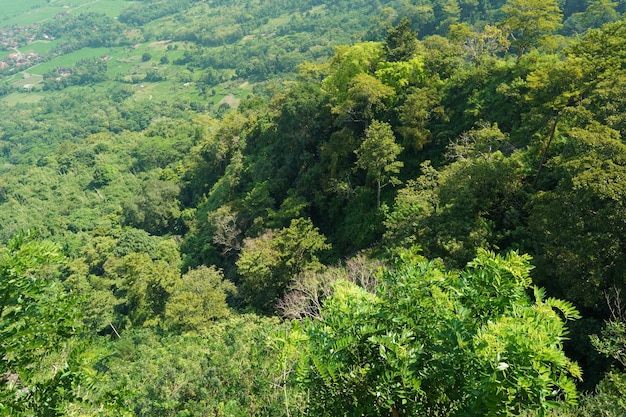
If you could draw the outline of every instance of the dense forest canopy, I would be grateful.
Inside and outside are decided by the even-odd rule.
[[[313,0],[113,0],[85,1],[0,0],[0,339],[0,416],[370,416],[622,416],[626,411],[626,208],[626,2],[605,0],[399,0],[322,2]]]

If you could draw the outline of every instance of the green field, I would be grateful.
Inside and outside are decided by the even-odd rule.
[[[43,8],[47,8],[47,0],[24,0],[20,1],[8,0],[0,0],[0,7],[2,11],[2,15],[0,18],[0,25],[4,26],[8,26],[15,23],[15,18],[20,16],[29,15],[34,10]]]
[[[195,81],[201,73],[192,71],[183,66],[160,64],[160,56],[167,55],[171,63],[184,54],[185,44],[178,44],[179,48],[167,51],[167,42],[147,42],[131,47],[121,47],[85,48],[55,58],[29,68],[11,77],[10,81],[13,85],[21,87],[28,84],[35,85],[34,91],[24,90],[4,97],[2,101],[9,105],[39,101],[46,93],[39,91],[44,74],[59,67],[72,67],[79,61],[84,59],[109,57],[108,64],[109,81],[102,83],[100,87],[107,88],[117,85],[125,85],[131,88],[135,93],[133,97],[137,100],[161,100],[182,99],[210,103],[215,111],[224,101],[231,106],[235,106],[252,91],[253,84],[247,83],[226,82],[211,89],[207,96],[203,96],[197,87]],[[159,82],[135,81],[134,78],[141,80],[149,70],[158,70],[163,72],[166,79]],[[25,52],[30,51],[43,52],[43,49],[52,43],[37,42],[21,49]],[[148,62],[142,62],[142,56],[146,52],[153,56]],[[38,46],[37,50],[30,46]]]
[[[3,78],[14,86],[33,85],[31,90],[21,88],[17,93],[19,97],[40,94],[43,87],[41,76],[59,67],[70,68],[83,59],[107,59],[107,79],[95,88],[108,89],[123,85],[134,90],[134,99],[159,100],[180,99],[203,103],[217,109],[225,103],[232,107],[251,93],[251,84],[241,88],[246,80],[255,83],[260,81],[255,71],[278,71],[283,71],[296,61],[317,59],[323,52],[308,54],[315,48],[320,51],[330,50],[332,34],[326,32],[315,34],[315,42],[299,48],[299,37],[311,38],[313,34],[295,36],[292,25],[305,21],[301,10],[295,16],[284,10],[264,11],[266,17],[247,22],[243,27],[237,13],[233,14],[229,5],[211,6],[204,2],[196,2],[188,9],[150,21],[140,27],[128,26],[124,33],[126,39],[122,46],[95,48],[86,47],[55,57],[55,48],[70,40],[64,35],[51,42],[40,40],[18,47],[20,53],[36,52],[46,60],[31,67],[24,66],[17,68],[20,72]],[[142,5],[140,1],[112,0],[27,0],[18,4],[5,0],[0,0],[0,9],[5,11],[0,19],[0,27],[12,25],[22,26],[34,22],[44,22],[62,12],[68,12],[74,16],[86,12],[103,13],[111,17],[119,16],[125,8]],[[323,7],[311,9],[318,17],[329,19]],[[25,82],[24,73],[40,77]],[[7,57],[12,51],[0,51],[0,60]],[[194,35],[200,36],[203,41],[197,42]],[[339,36],[342,43],[350,40]],[[286,63],[276,64],[282,57]],[[251,2],[250,7],[262,7]],[[207,80],[212,78],[211,85],[207,85]]]
[[[72,13],[94,12],[107,14],[112,17],[118,15],[120,11],[134,3],[135,2],[124,0],[51,0],[49,2],[45,0],[23,0],[19,1],[9,0],[0,0],[0,10],[2,10],[0,17],[0,27],[6,27],[14,25],[20,26],[24,26],[45,21],[54,17],[55,15],[69,11]]]
[[[28,72],[42,75],[47,72],[59,67],[73,67],[78,61],[95,57],[101,57],[107,55],[112,55],[113,51],[120,48],[112,48],[104,47],[102,48],[84,48],[65,55],[59,56],[51,60],[32,67],[28,69]]]
[[[45,95],[41,94],[31,93],[27,94],[17,93],[13,93],[5,97],[3,97],[2,101],[5,105],[10,106],[14,106],[18,104],[24,104],[35,103],[42,99]]]

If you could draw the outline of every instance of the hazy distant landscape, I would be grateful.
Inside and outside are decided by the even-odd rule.
[[[340,25],[332,24],[335,18],[324,4],[311,5],[295,2],[252,4],[245,8],[235,3],[176,1],[169,2],[95,1],[69,3],[37,1],[8,5],[1,24],[5,28],[0,57],[8,66],[2,71],[5,82],[22,94],[13,94],[3,99],[10,104],[41,98],[45,85],[43,77],[58,68],[71,68],[81,60],[101,59],[107,62],[107,82],[98,84],[104,89],[119,85],[136,85],[137,98],[176,98],[220,105],[225,96],[232,94],[239,98],[246,96],[254,84],[246,84],[244,79],[254,83],[285,75],[292,79],[298,62],[329,57],[332,52],[331,45],[343,44],[363,35],[369,22],[367,16],[371,7],[366,2],[353,4]],[[17,55],[24,58],[16,66],[9,57]],[[119,25],[120,18],[127,25]]]

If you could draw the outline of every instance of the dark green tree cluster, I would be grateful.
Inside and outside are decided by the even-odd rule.
[[[59,55],[71,52],[86,47],[109,47],[119,45],[127,45],[131,42],[125,35],[124,26],[111,17],[101,13],[86,13],[75,16],[71,15],[63,16],[50,20],[39,26],[40,36],[44,34],[57,38],[61,38],[61,42],[56,45],[54,49],[54,53]]]
[[[59,90],[67,87],[71,85],[92,85],[108,80],[107,69],[107,63],[102,59],[94,58],[92,59],[86,59],[78,61],[72,68],[58,68],[54,71],[44,74],[44,79],[43,90]]]
[[[165,16],[169,16],[186,9],[192,4],[192,0],[176,0],[178,1],[158,2],[140,2],[139,4],[131,6],[121,11],[118,17],[118,20],[123,23],[132,26],[142,26],[147,23]]]

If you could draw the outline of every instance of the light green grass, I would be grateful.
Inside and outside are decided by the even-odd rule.
[[[41,75],[32,75],[29,73],[23,73],[21,77],[19,78],[16,77],[12,82],[11,84],[18,87],[23,87],[26,85],[35,85],[41,82],[42,82],[43,78]]]
[[[27,26],[36,23],[40,23],[52,18],[56,15],[69,10],[61,7],[44,6],[31,9],[4,21],[0,21],[0,26],[8,26],[12,25],[23,26]]]
[[[51,0],[48,4],[48,0],[0,0],[0,27],[5,27],[13,25],[24,26],[36,23],[40,23],[53,18],[55,15],[69,11],[70,13],[77,14],[89,12],[103,13],[109,16],[114,17],[119,15],[120,11],[136,2],[124,0]]]
[[[59,67],[72,67],[82,59],[109,57],[107,64],[109,80],[91,88],[100,91],[108,91],[116,86],[123,86],[133,91],[133,96],[128,100],[146,100],[163,101],[180,100],[204,103],[217,109],[223,100],[233,104],[248,96],[252,90],[252,85],[232,81],[210,88],[204,96],[196,82],[202,80],[203,70],[189,70],[187,66],[179,66],[174,64],[190,47],[187,42],[173,42],[163,40],[159,42],[152,41],[141,43],[134,46],[94,48],[84,48],[33,66],[9,78],[13,85],[22,87],[26,84],[34,84],[33,91],[22,91],[6,97],[2,101],[9,104],[34,102],[46,96],[51,92],[41,91],[42,75]],[[49,5],[43,0],[24,0],[22,7],[14,7],[11,12],[16,15],[21,13],[21,21],[51,18],[61,9],[76,14],[86,12],[96,12],[105,13],[110,16],[117,16],[120,11],[137,2],[125,0],[52,0]],[[200,4],[189,13],[195,19],[209,20],[214,23],[225,20],[219,10],[213,10],[204,4]],[[38,41],[26,46],[19,48],[22,53],[35,52],[45,56],[61,39],[50,42]],[[167,26],[176,31],[181,23],[173,17],[167,17],[151,23],[145,29],[160,32]],[[143,80],[147,73],[155,68],[167,78],[163,81],[154,83]],[[235,77],[234,69],[222,71],[228,78]],[[272,20],[272,26],[286,21],[284,16]],[[150,53],[152,57],[148,62],[142,62],[143,53]],[[159,61],[163,55],[168,56],[169,64],[163,64]],[[8,4],[9,0],[0,0],[0,11],[4,4]],[[24,72],[30,74],[31,78],[23,78]],[[192,45],[191,50],[196,53]]]
[[[122,10],[137,2],[125,0],[88,0],[86,1],[82,1],[83,5],[75,8],[71,9],[73,13],[82,13],[89,12],[102,13],[107,15],[111,17],[117,17]]]
[[[188,100],[198,102],[206,101],[196,87],[195,83],[182,81],[172,78],[163,81],[154,83],[148,82],[142,82],[131,85],[135,92],[134,99],[141,100],[153,100],[157,101],[182,99],[180,100]]]
[[[27,13],[31,10],[46,6],[47,2],[46,0],[0,0],[0,9],[2,13],[0,17],[0,27],[13,24],[13,19]]]
[[[186,70],[170,63],[184,53],[185,50],[167,51],[167,45],[155,42],[142,44],[136,47],[117,47],[85,48],[55,58],[49,61],[40,63],[23,71],[31,74],[42,75],[59,67],[72,67],[79,61],[83,59],[101,58],[105,56],[111,57],[107,63],[109,79],[114,80],[119,77],[130,81],[133,76],[144,78],[147,72],[155,68],[164,71],[168,79],[155,95],[166,97],[171,94],[171,88],[177,88],[176,84],[182,84],[175,81],[180,73]],[[160,64],[160,57],[166,53],[170,59],[169,65]],[[145,52],[151,53],[152,57],[150,61],[142,62],[141,56]],[[22,48],[24,52],[32,50],[27,48]],[[21,73],[11,78],[22,77]],[[45,47],[45,43],[41,47]]]
[[[53,41],[47,41],[39,40],[32,43],[23,47],[20,47],[19,49],[24,55],[30,52],[34,52],[43,55],[48,54],[56,46],[62,41],[58,39]]]
[[[30,73],[42,75],[49,71],[53,70],[58,67],[72,67],[79,61],[83,59],[98,58],[108,55],[110,56],[115,51],[122,48],[115,48],[104,47],[100,48],[84,48],[65,55],[59,56],[49,61],[34,66],[25,71]]]
[[[21,93],[13,93],[6,96],[1,99],[0,102],[8,106],[14,106],[18,104],[26,104],[35,103],[41,100],[45,95],[43,94],[30,92],[26,93],[19,92]]]
[[[160,62],[161,56],[167,55],[170,61],[169,67],[175,67],[172,62],[183,55],[185,49],[167,51],[167,45],[153,42],[142,44],[135,48],[126,46],[116,47],[85,48],[60,56],[56,57],[49,61],[34,66],[28,69],[28,73],[43,74],[58,67],[72,67],[79,61],[83,59],[98,58],[109,56],[108,67],[109,77],[114,78],[119,75],[145,74],[146,72],[154,67],[164,67]],[[19,49],[23,52],[33,51],[40,53],[37,49],[52,48],[47,44],[41,44],[34,48],[26,47]],[[141,58],[144,52],[148,52],[152,55],[152,59],[147,62],[142,62]]]

